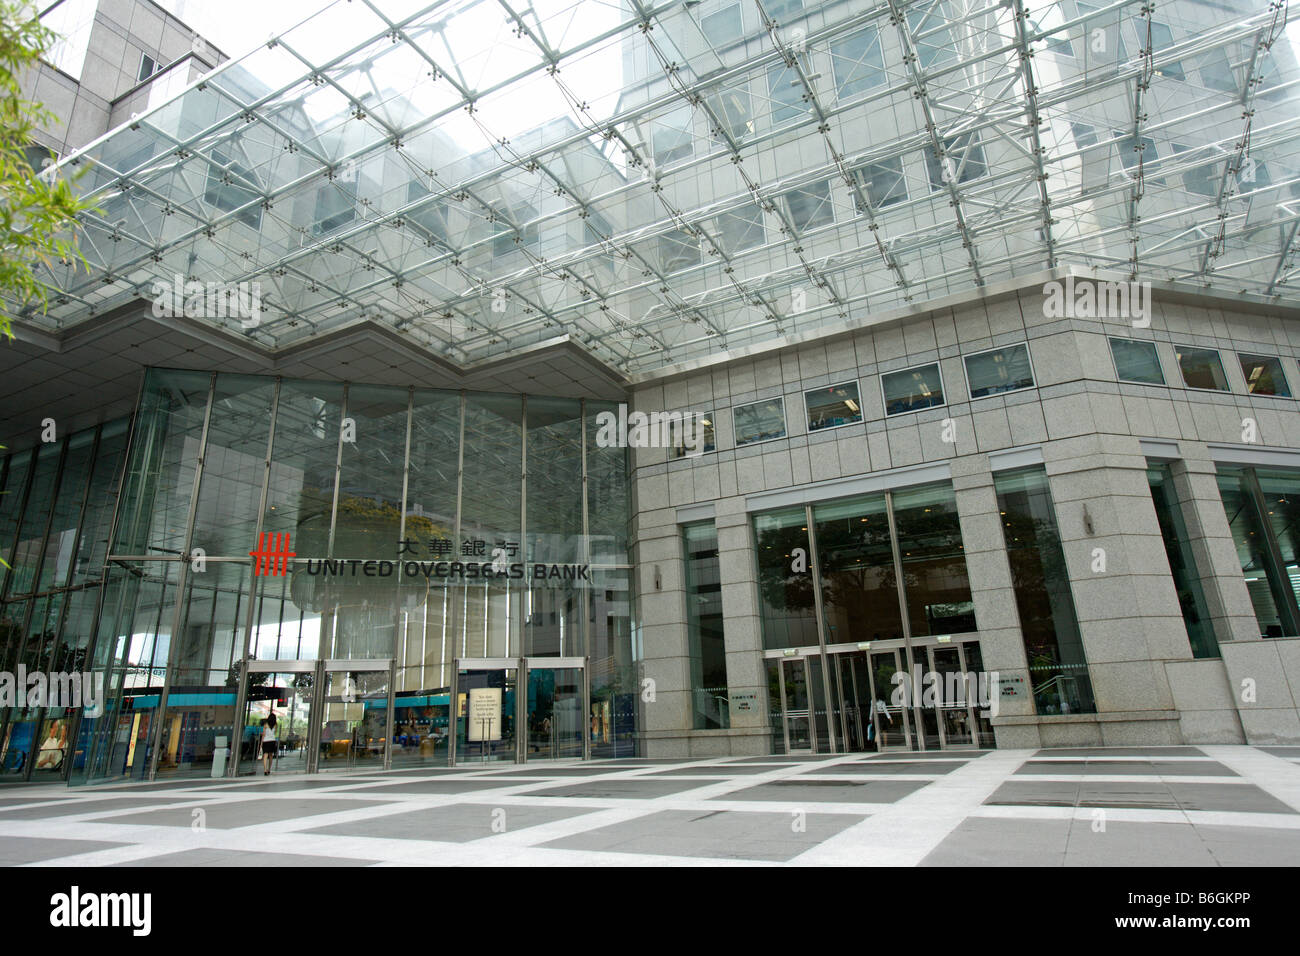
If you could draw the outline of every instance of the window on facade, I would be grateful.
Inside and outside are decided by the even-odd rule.
[[[805,508],[798,507],[754,516],[753,521],[758,570],[759,611],[761,616],[764,648],[773,649],[818,645],[818,638],[808,532]]]
[[[208,165],[204,197],[205,202],[223,211],[230,211],[246,206],[235,218],[254,229],[260,228],[262,211],[261,205],[256,203],[263,197],[255,188],[258,181],[252,171],[242,164],[232,161],[222,153],[214,151],[211,155],[212,163]]]
[[[1239,92],[1239,85],[1225,51],[1220,47],[1215,47],[1201,57],[1200,73],[1203,83],[1206,87],[1228,93],[1235,94]]]
[[[812,431],[861,422],[863,419],[857,382],[849,382],[807,392],[805,396],[807,411],[808,431]]]
[[[883,84],[885,80],[884,63],[879,34],[875,28],[867,28],[830,45],[832,65],[839,98],[843,100]]]
[[[781,64],[770,67],[767,74],[769,94],[772,101],[771,114],[774,125],[806,115],[808,107],[803,98],[805,90],[796,70]]]
[[[903,633],[892,545],[885,496],[879,495],[815,505],[813,511],[828,645],[903,638]]]
[[[1124,170],[1130,177],[1136,177],[1140,164],[1144,182],[1162,182],[1162,180],[1152,178],[1159,161],[1154,141],[1148,137],[1139,138],[1116,131],[1115,136],[1116,147]]]
[[[449,239],[448,216],[446,204],[441,201],[431,203],[427,203],[409,214],[409,219],[432,237],[447,243]],[[411,179],[407,186],[407,201],[408,205],[432,194],[419,180]]]
[[[732,139],[739,140],[753,132],[754,126],[749,94],[745,87],[740,86],[710,94],[706,100],[715,117]],[[720,131],[715,130],[714,135],[720,138]]]
[[[1111,337],[1109,342],[1118,377],[1120,381],[1160,385],[1165,384],[1156,346],[1151,342]]]
[[[716,449],[714,415],[712,410],[701,413],[683,413],[694,417],[688,422],[685,418],[671,423],[672,437],[675,457],[680,458],[714,451]]]
[[[881,378],[886,414],[891,415],[916,411],[945,404],[938,363],[896,372],[884,373]]]
[[[662,270],[669,273],[700,264],[700,250],[698,240],[680,229],[675,229],[658,238]]]
[[[1150,20],[1150,35],[1153,49],[1156,53],[1174,45],[1172,31],[1168,25],[1158,21]],[[1172,79],[1183,80],[1185,75],[1182,65],[1178,60],[1158,65],[1155,71],[1164,76]],[[1145,46],[1146,36],[1142,19],[1136,20],[1140,45]]]
[[[1247,588],[1262,637],[1300,636],[1300,609],[1297,605],[1297,591],[1300,586],[1300,470],[1229,466],[1220,464],[1218,468],[1218,485]]]
[[[356,216],[357,184],[356,180],[338,179],[322,186],[317,190],[313,220],[313,231],[318,235],[330,232],[354,220]]]
[[[1000,393],[1033,387],[1034,383],[1027,345],[1020,344],[970,355],[964,358],[970,396],[974,399]]]
[[[772,2],[763,5],[771,18],[782,24],[787,24],[804,10],[802,0],[772,0]]]
[[[762,209],[757,203],[750,203],[720,215],[716,221],[723,249],[729,255],[762,245],[765,239]]]
[[[730,727],[718,543],[716,527],[712,520],[682,526],[685,562],[685,599],[692,699],[693,728],[698,729],[724,729]]]
[[[652,152],[655,164],[661,166],[692,156],[693,151],[692,140],[692,116],[690,110],[684,109],[658,119],[655,124],[652,134]]]
[[[739,406],[733,410],[733,414],[736,446],[785,437],[786,433],[783,399],[776,398]]]
[[[943,138],[943,157],[936,156],[933,149],[927,147],[924,151],[931,190],[935,191],[946,188],[949,183],[962,183],[985,175],[986,169],[983,149],[974,131]]]
[[[1229,390],[1219,354],[1215,350],[1185,346],[1176,346],[1177,358],[1184,383],[1189,388],[1220,390],[1225,391]]]
[[[1180,500],[1173,479],[1170,465],[1161,463],[1148,465],[1148,479],[1167,558],[1193,655],[1198,658],[1219,657],[1219,651],[1182,511]]]
[[[156,61],[148,54],[142,53],[137,78],[137,82],[144,81],[153,75],[159,67]]]
[[[1046,473],[1041,466],[995,474],[995,488],[1036,709],[1039,714],[1092,713],[1096,709]]]
[[[1217,195],[1223,174],[1223,163],[1219,162],[1198,164],[1185,171],[1182,175],[1183,188],[1187,191],[1199,195],[1212,197]],[[1188,151],[1188,147],[1174,143],[1173,147],[1175,155]]]
[[[785,193],[782,198],[793,226],[798,233],[824,225],[834,220],[834,212],[830,194],[830,183],[828,179]]]
[[[907,191],[901,157],[893,157],[883,161],[865,164],[857,170],[857,176],[873,207],[882,208],[907,199]]]
[[[966,563],[954,493],[950,485],[938,484],[903,490],[891,495],[911,635],[915,637],[974,631],[976,626]]]
[[[739,39],[743,31],[741,8],[739,4],[732,4],[716,12],[704,16],[701,21],[702,30],[707,40],[716,48],[721,48]]]
[[[492,224],[493,232],[493,256],[502,257],[527,246],[535,246],[540,239],[539,227],[535,220],[538,212],[530,203],[519,201],[512,204],[507,208],[503,205],[494,207],[496,221]]]
[[[1238,356],[1248,392],[1252,394],[1283,397],[1291,397],[1291,392],[1280,361],[1277,357],[1240,354]]]

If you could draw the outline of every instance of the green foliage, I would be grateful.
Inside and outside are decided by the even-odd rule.
[[[20,80],[52,45],[57,37],[33,15],[34,8],[23,0],[0,0],[0,333],[12,340],[11,318],[21,309],[35,302],[44,310],[48,303],[46,286],[36,277],[37,266],[51,267],[55,261],[86,264],[78,249],[73,228],[76,215],[91,208],[73,192],[70,182],[63,178],[49,179],[38,177],[25,151],[32,145],[32,132],[39,126],[51,125],[58,119],[40,104],[23,98]]]

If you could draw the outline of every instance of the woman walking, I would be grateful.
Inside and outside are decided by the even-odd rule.
[[[264,775],[269,775],[271,760],[277,754],[278,744],[276,729],[277,719],[273,709],[267,718],[263,720],[262,739],[262,754],[264,765]]]

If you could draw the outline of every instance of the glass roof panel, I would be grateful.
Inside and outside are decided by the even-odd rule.
[[[262,283],[263,320],[254,328],[217,316],[206,320],[272,347],[369,318],[460,363],[487,360],[562,334],[629,373],[774,340],[1059,265],[1092,266],[1267,300],[1290,299],[1300,207],[1300,72],[1283,8],[1259,0],[1047,3],[935,0],[609,2],[605,0],[343,0],[69,158],[102,213],[86,217],[82,241],[91,272],[54,266],[50,311],[30,321],[58,329],[150,294],[157,282]]]

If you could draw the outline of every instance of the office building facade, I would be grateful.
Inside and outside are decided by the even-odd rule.
[[[0,779],[87,782],[251,772],[263,717],[283,719],[279,768],[306,771],[503,761],[1009,747],[1300,741],[1300,559],[1292,542],[1300,468],[1296,304],[1289,295],[1300,171],[1291,154],[1296,68],[1281,8],[1178,3],[1050,6],[790,2],[749,6],[708,3],[493,10],[472,2],[405,9],[337,4],[243,58],[216,66],[61,162],[103,210],[82,223],[89,270],[54,269],[49,307],[20,315],[5,353],[0,673],[88,675],[104,688],[102,709],[36,696],[0,708]]]

